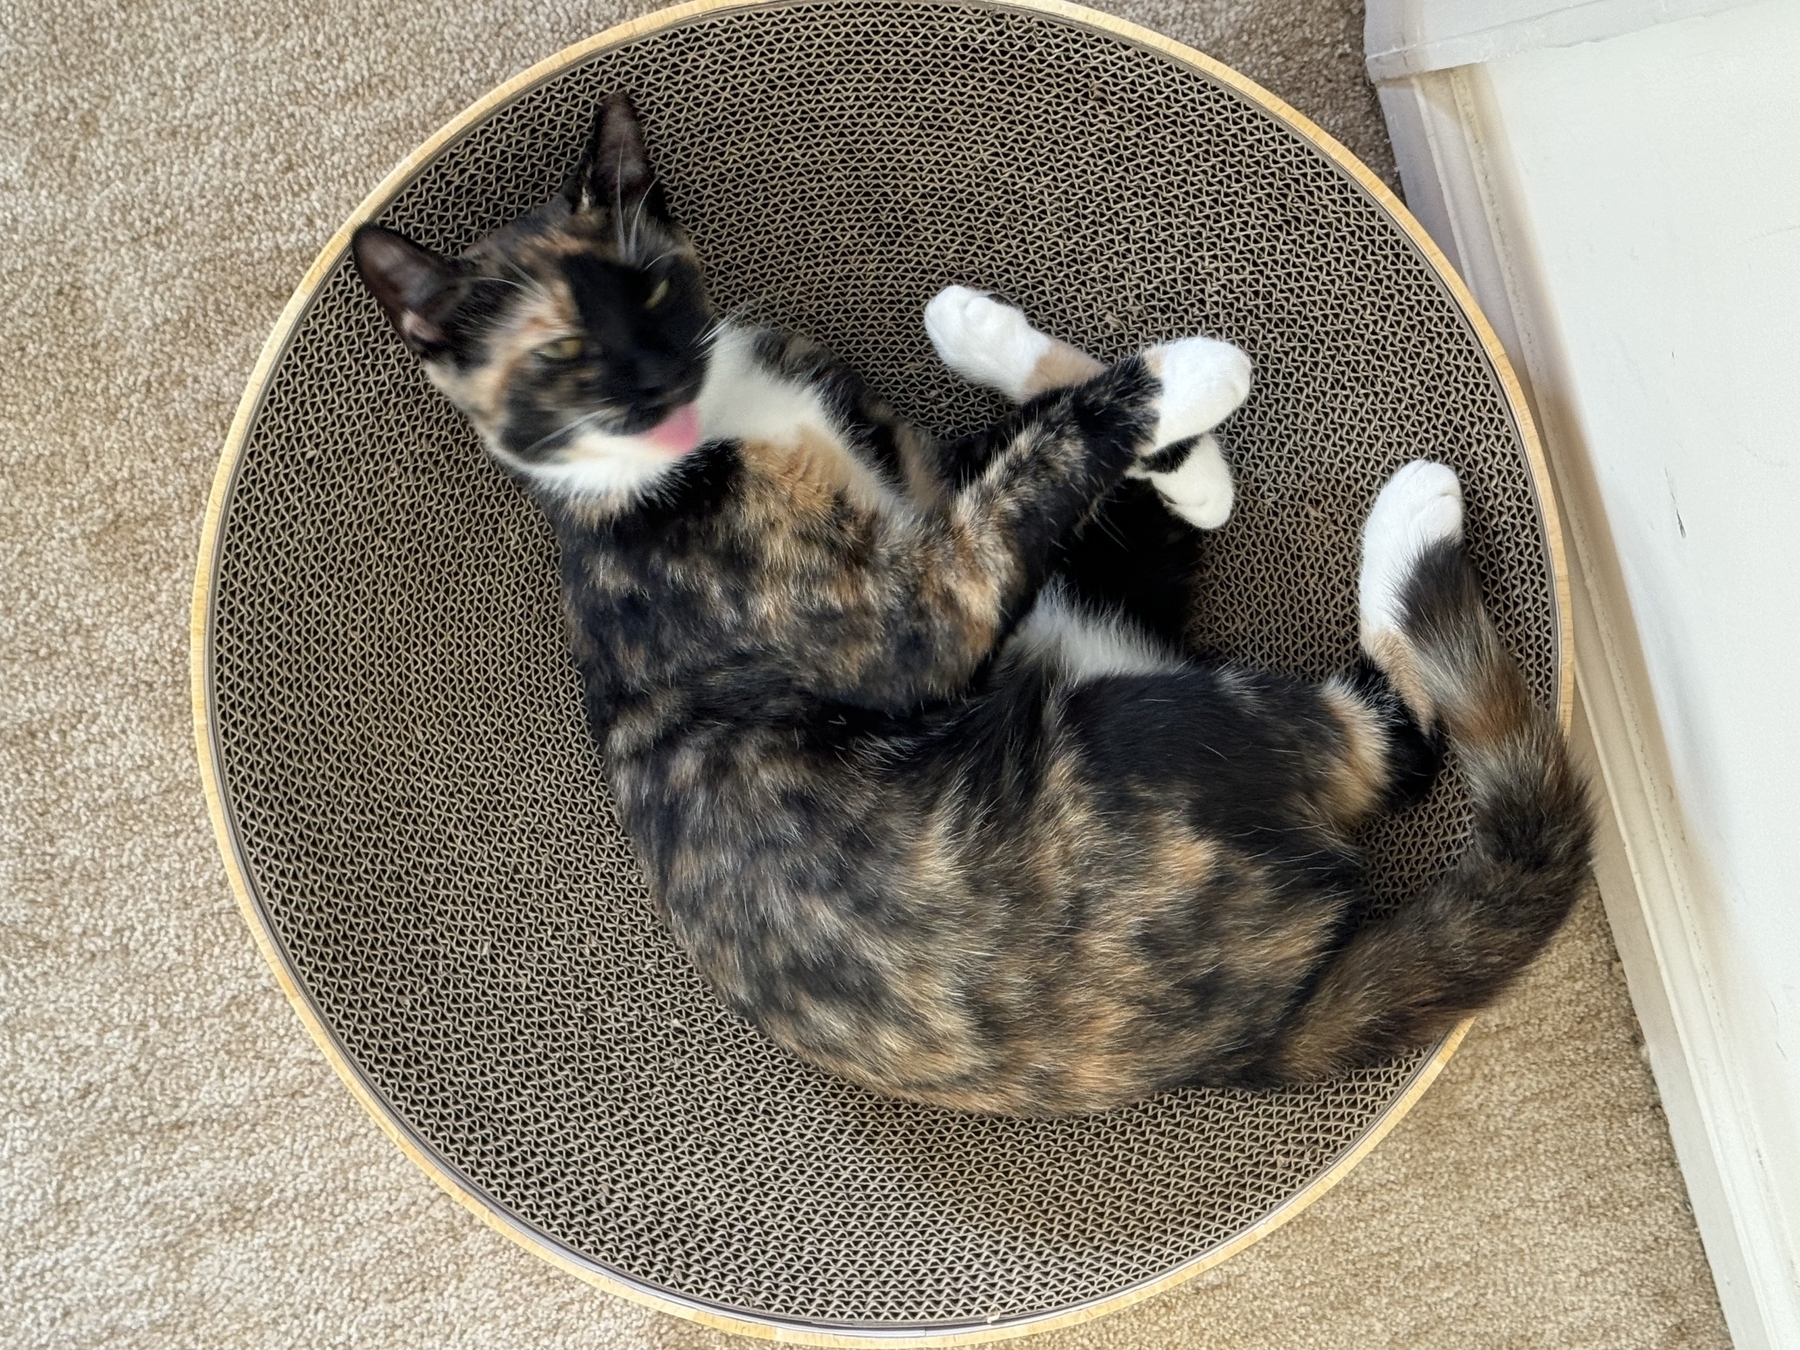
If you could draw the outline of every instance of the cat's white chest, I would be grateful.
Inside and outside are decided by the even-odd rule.
[[[696,404],[702,434],[705,439],[755,440],[788,447],[821,437],[841,443],[840,433],[814,390],[778,377],[754,360],[752,335],[728,328],[718,335]]]
[[[703,439],[758,443],[787,451],[824,451],[837,459],[832,476],[847,485],[857,499],[880,509],[891,509],[898,501],[897,493],[852,450],[843,428],[831,414],[815,389],[779,376],[755,359],[753,334],[727,328],[716,339],[706,377],[695,402]]]

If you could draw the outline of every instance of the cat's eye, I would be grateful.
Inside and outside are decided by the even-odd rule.
[[[569,361],[578,357],[583,349],[583,342],[580,337],[570,336],[542,345],[536,349],[535,354],[543,359],[554,361]]]
[[[667,297],[670,289],[669,279],[664,278],[658,281],[645,302],[645,309],[653,309]]]

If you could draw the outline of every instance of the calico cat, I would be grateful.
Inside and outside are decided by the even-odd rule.
[[[1496,995],[1554,934],[1585,882],[1590,832],[1583,786],[1491,624],[1461,545],[1461,491],[1450,469],[1419,460],[1398,471],[1378,496],[1363,533],[1359,667],[1321,684],[1192,658],[1177,645],[1198,527],[1220,525],[1231,507],[1231,479],[1211,430],[1247,396],[1251,364],[1236,348],[1200,337],[1163,344],[1106,367],[1032,329],[1018,310],[954,286],[927,307],[928,335],[949,366],[1020,401],[1014,413],[977,435],[942,443],[900,419],[839,360],[804,338],[741,327],[714,314],[691,246],[654,180],[631,103],[608,98],[580,163],[550,202],[450,259],[373,225],[354,237],[354,262],[397,332],[557,529],[568,624],[591,723],[622,815],[668,925],[724,1002],[793,1053],[878,1091],[950,1107],[1028,1115],[1091,1112],[1189,1083],[1257,1087],[1318,1079],[1423,1044]],[[1430,785],[1443,736],[1457,749],[1474,802],[1474,837],[1451,873],[1392,913],[1371,914],[1351,831]]]

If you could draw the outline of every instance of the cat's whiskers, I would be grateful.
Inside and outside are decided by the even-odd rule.
[[[703,351],[710,352],[725,328],[727,320],[722,317],[709,322],[696,339],[697,344]]]
[[[520,280],[514,281],[504,277],[494,277],[490,279],[506,285],[510,285],[547,304],[553,302],[553,298],[540,279],[531,275],[510,258],[502,257],[501,262],[519,276]]]
[[[710,352],[726,329],[735,324],[749,311],[763,303],[767,298],[766,293],[742,302],[712,319],[703,330],[697,341],[703,350]]]
[[[520,459],[526,459],[540,447],[556,439],[567,435],[585,424],[607,415],[611,410],[602,408],[595,410],[571,420],[513,454]]]

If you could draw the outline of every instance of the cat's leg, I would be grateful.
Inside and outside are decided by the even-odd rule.
[[[1420,554],[1432,544],[1460,539],[1460,494],[1453,473],[1439,465],[1417,464],[1401,471],[1383,493],[1370,519],[1363,577],[1365,656],[1350,670],[1315,687],[1273,679],[1258,672],[1218,673],[1227,688],[1237,679],[1248,697],[1239,712],[1257,727],[1269,718],[1292,730],[1272,748],[1257,752],[1266,759],[1255,771],[1281,799],[1306,803],[1308,816],[1343,836],[1374,814],[1412,804],[1427,794],[1443,762],[1442,737],[1429,731],[1430,710],[1417,693],[1409,697],[1396,683],[1407,675],[1396,637],[1403,614],[1400,595]],[[1247,732],[1233,729],[1235,713],[1208,711],[1210,731],[1234,744]]]
[[[1064,543],[1057,569],[1083,603],[1097,610],[1121,610],[1171,646],[1182,648],[1193,607],[1195,579],[1203,556],[1199,538],[1189,526],[1218,527],[1228,517],[1233,495],[1231,477],[1210,435],[1205,444],[1183,443],[1165,450],[1159,474],[1136,466]],[[1042,391],[1090,378],[1100,365],[1084,353],[1033,328],[1022,312],[968,287],[952,286],[939,293],[927,306],[924,323],[935,348],[944,363],[973,382],[995,388],[1019,401]],[[953,467],[965,474],[977,466],[965,461]]]
[[[1364,526],[1360,643],[1420,724],[1442,733],[1458,757],[1470,802],[1469,843],[1452,868],[1395,910],[1372,914],[1344,942],[1264,1054],[1252,1081],[1277,1082],[1320,1078],[1427,1043],[1497,995],[1541,951],[1587,885],[1591,824],[1584,783],[1570,762],[1552,709],[1537,707],[1522,672],[1487,614],[1476,573],[1462,545],[1462,500],[1455,474],[1443,465],[1420,461],[1403,466],[1382,489]]]
[[[1079,734],[1083,762],[1097,783],[1131,783],[1165,801],[1183,816],[1261,856],[1297,843],[1303,855],[1323,849],[1350,857],[1348,826],[1379,806],[1389,779],[1380,744],[1381,733],[1342,690],[1251,667],[1184,664],[1175,668],[1100,670],[1091,678],[1077,672],[1062,700],[1068,726]]]
[[[1384,484],[1364,524],[1358,589],[1359,611],[1359,644],[1370,661],[1384,673],[1422,725],[1431,725],[1437,713],[1419,667],[1414,643],[1407,635],[1406,592],[1421,559],[1436,547],[1461,545],[1463,508],[1460,485],[1453,471],[1442,464],[1420,460],[1406,464]]]
[[[1185,391],[1185,398],[1169,405],[1156,435],[1164,448],[1141,462],[1129,475],[1147,480],[1174,514],[1201,530],[1219,529],[1228,521],[1235,500],[1234,483],[1213,429],[1240,406],[1249,394],[1252,367],[1246,354],[1229,343],[1205,339],[1190,339],[1168,346],[1163,376],[1169,388]],[[1150,354],[1153,361],[1166,349],[1156,348]]]
[[[1444,466],[1420,461],[1403,467],[1385,486],[1365,524],[1363,565],[1359,578],[1361,660],[1351,669],[1320,686],[1321,709],[1336,751],[1330,769],[1310,796],[1315,808],[1340,829],[1351,829],[1372,813],[1417,802],[1428,792],[1442,764],[1442,738],[1431,730],[1432,713],[1400,637],[1404,610],[1403,593],[1418,558],[1430,545],[1461,540],[1461,496],[1455,475]]]
[[[996,389],[1018,403],[1044,392],[1083,383],[1105,368],[1093,357],[1032,327],[1022,311],[971,288],[952,285],[939,292],[925,308],[925,327],[940,360],[970,382]],[[1242,404],[1250,390],[1252,368],[1248,356],[1230,343],[1195,337],[1153,348],[1145,355],[1160,376],[1162,363],[1171,361],[1166,377],[1179,396],[1167,406],[1157,440],[1166,447],[1211,431]]]
[[[1235,496],[1231,474],[1212,429],[1239,407],[1249,393],[1251,369],[1247,356],[1231,344],[1192,338],[1183,342],[1175,359],[1184,367],[1170,374],[1175,385],[1187,391],[1188,399],[1181,409],[1182,425],[1199,428],[1187,437],[1166,439],[1158,455],[1133,468],[1130,476],[1148,480],[1171,511],[1199,529],[1217,529],[1228,521]],[[1020,403],[1046,391],[1082,383],[1103,369],[1092,357],[1035,329],[1021,311],[965,286],[951,286],[938,293],[925,309],[925,325],[936,352],[946,365],[973,383],[994,388]]]
[[[1206,434],[1189,441],[1175,443],[1154,461],[1133,470],[1131,476],[1143,478],[1153,485],[1171,511],[1200,530],[1217,530],[1228,522],[1235,500],[1234,482],[1216,436]]]
[[[1089,355],[1034,328],[1020,310],[970,288],[954,284],[940,291],[925,307],[924,324],[934,349],[945,365],[971,383],[997,390],[1013,401],[1021,404],[1037,394],[1086,382],[1105,368]]]
[[[1309,796],[1316,811],[1340,831],[1352,831],[1372,815],[1416,804],[1427,796],[1443,764],[1443,739],[1426,729],[1381,669],[1366,658],[1319,686],[1321,743],[1330,745],[1327,767]]]
[[[946,484],[939,509],[923,516],[883,514],[868,522],[878,532],[846,554],[844,596],[867,595],[842,623],[867,637],[854,644],[855,662],[837,667],[818,688],[880,706],[910,706],[959,691],[1032,604],[1061,557],[1066,541],[1130,470],[1177,441],[1192,439],[1220,402],[1205,357],[1220,343],[1194,338],[1168,343],[1114,365],[1083,385],[1039,395],[999,423],[950,447],[950,456],[982,467]]]
[[[927,334],[941,360],[970,383],[996,390],[1016,404],[1050,390],[1074,387],[1101,374],[1105,365],[1070,345],[1056,341],[1032,327],[1021,312],[971,288],[953,285],[942,290],[927,305],[924,318]],[[965,438],[933,446],[933,471],[938,480],[953,487],[971,480],[986,469],[985,444],[978,438]]]

